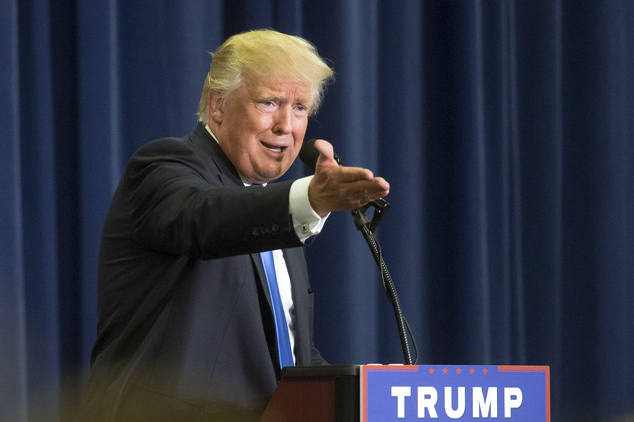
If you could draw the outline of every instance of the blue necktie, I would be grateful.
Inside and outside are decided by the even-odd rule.
[[[267,279],[271,299],[277,334],[277,344],[281,368],[288,366],[294,366],[293,357],[290,342],[287,323],[279,291],[275,270],[273,255],[272,250],[260,253]]]

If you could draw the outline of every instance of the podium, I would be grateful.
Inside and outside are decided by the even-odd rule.
[[[281,380],[260,421],[265,422],[291,422],[360,421],[360,381],[361,365],[349,365],[347,366],[323,366],[287,367],[283,368]]]
[[[546,366],[422,365],[347,365],[343,366],[304,367],[288,367],[283,369],[282,378],[262,417],[260,422],[375,422],[392,420],[415,421],[426,420],[443,421],[481,421],[501,419],[516,422],[550,422],[550,368]]]

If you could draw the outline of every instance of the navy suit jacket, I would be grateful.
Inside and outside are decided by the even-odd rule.
[[[93,350],[91,373],[80,415],[85,420],[123,421],[164,420],[257,420],[275,390],[280,374],[273,316],[264,272],[258,252],[282,248],[290,275],[295,312],[295,355],[298,366],[326,364],[313,344],[313,301],[301,242],[295,233],[289,211],[288,198],[291,182],[270,183],[266,188],[246,188],[220,147],[200,123],[192,134],[184,138],[164,138],[147,143],[133,156],[115,193],[104,225],[99,260],[98,289],[98,337]]]

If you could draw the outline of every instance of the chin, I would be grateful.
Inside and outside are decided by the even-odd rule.
[[[266,171],[259,173],[259,175],[261,179],[265,179],[268,181],[273,181],[280,178],[281,177],[285,174],[289,167],[285,167],[284,169],[279,168],[281,167],[277,167],[273,169],[269,169],[269,171]]]

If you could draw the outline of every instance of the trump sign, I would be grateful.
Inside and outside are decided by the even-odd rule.
[[[365,422],[406,421],[417,421],[424,420],[447,421],[461,420],[467,421],[506,420],[516,422],[550,422],[550,372],[548,366],[458,366],[454,365],[430,366],[364,365],[361,372],[361,420]]]

